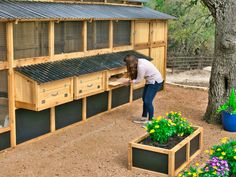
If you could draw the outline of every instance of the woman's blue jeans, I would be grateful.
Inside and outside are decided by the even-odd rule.
[[[161,83],[154,82],[156,83],[154,84],[146,84],[144,88],[142,99],[143,99],[143,112],[142,116],[145,117],[149,116],[149,120],[153,120],[152,119],[154,115],[154,110],[153,101],[157,92],[161,90],[163,86],[163,82]]]

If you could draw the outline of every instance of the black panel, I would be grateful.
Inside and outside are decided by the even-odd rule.
[[[82,100],[77,100],[69,103],[64,104],[56,107],[56,129],[59,129],[67,126],[80,121],[82,120]]]
[[[130,94],[130,87],[120,87],[120,88],[112,90],[112,108],[114,108],[127,103],[129,102]]]
[[[108,110],[108,92],[103,92],[103,93],[95,95],[88,97],[87,98],[87,118],[91,117],[99,113],[104,112]]]
[[[168,174],[168,156],[167,154],[163,154],[156,152],[149,151],[135,148],[132,148],[132,162],[134,167],[138,167],[143,169],[150,170],[161,173]]]
[[[17,109],[16,112],[16,138],[17,144],[21,143],[28,140],[32,139],[50,132],[50,109],[49,109],[42,111],[39,112],[22,109]]]
[[[141,88],[133,90],[133,100],[136,100],[142,98],[143,93],[144,89],[144,87]]]
[[[186,156],[186,152],[187,148],[186,145],[184,146],[175,153],[175,169],[178,169],[185,161],[186,163],[187,157]]]
[[[193,138],[190,142],[190,156],[191,156],[197,151],[200,149],[200,133],[199,135]]]
[[[10,132],[11,131],[0,134],[0,150],[3,150],[10,147]]]

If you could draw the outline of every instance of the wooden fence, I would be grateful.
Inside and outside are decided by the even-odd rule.
[[[171,68],[173,73],[175,71],[173,70],[179,71],[195,69],[203,69],[204,67],[211,66],[212,64],[213,57],[211,56],[196,56],[192,57],[184,56],[168,56],[167,63],[167,68]]]

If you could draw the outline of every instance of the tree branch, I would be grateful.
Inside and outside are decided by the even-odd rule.
[[[211,13],[214,18],[216,17],[216,1],[218,0],[202,0],[202,1],[205,5],[206,6],[207,6]]]

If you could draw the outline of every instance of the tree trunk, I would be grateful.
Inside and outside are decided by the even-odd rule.
[[[210,81],[209,95],[208,106],[204,118],[207,122],[212,123],[221,123],[221,116],[216,113],[218,106],[225,102],[228,98],[231,88],[236,88],[236,0],[202,0],[212,13],[215,19],[216,28],[215,41],[215,56],[213,62]]]

